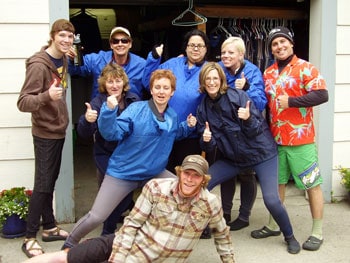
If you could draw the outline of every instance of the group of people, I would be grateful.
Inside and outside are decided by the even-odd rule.
[[[153,47],[146,60],[130,52],[132,40],[129,30],[123,27],[112,28],[109,41],[111,50],[85,55],[83,66],[75,66],[70,60],[75,54],[71,48],[75,32],[73,24],[64,19],[59,19],[52,25],[49,44],[26,61],[26,77],[17,104],[21,111],[32,113],[32,128],[35,157],[35,178],[33,192],[30,202],[27,230],[22,249],[32,262],[142,262],[185,261],[199,238],[210,238],[212,233],[222,262],[235,262],[230,232],[247,227],[257,191],[257,178],[261,188],[264,202],[270,214],[269,223],[262,228],[251,232],[252,238],[264,238],[283,234],[289,253],[296,254],[302,249],[294,234],[284,203],[286,185],[292,177],[297,187],[308,192],[313,225],[311,234],[301,247],[307,250],[318,250],[323,242],[322,230],[323,200],[313,122],[312,107],[328,101],[328,95],[324,79],[312,64],[297,57],[293,50],[293,34],[286,27],[277,27],[269,33],[268,44],[276,62],[262,73],[255,65],[245,59],[245,45],[240,37],[230,37],[222,44],[220,63],[207,61],[206,57],[209,52],[209,40],[205,33],[197,29],[190,30],[184,37],[183,55],[162,62],[163,44]],[[86,104],[86,112],[79,118],[78,135],[94,138],[94,155],[99,185],[99,190],[91,210],[77,222],[69,234],[56,225],[52,207],[53,192],[60,168],[62,151],[68,120],[68,113],[65,99],[67,73],[93,77],[92,101]],[[42,241],[66,240],[60,252],[45,254],[36,238],[41,218],[43,227]],[[237,176],[241,183],[241,203],[238,217],[231,222],[232,203]],[[102,236],[80,244],[83,238],[103,222]],[[123,212],[133,207],[118,232],[115,226]],[[208,191],[221,184],[221,201]],[[142,192],[133,206],[133,190],[142,188]],[[150,98],[143,99],[143,91],[150,93]]]

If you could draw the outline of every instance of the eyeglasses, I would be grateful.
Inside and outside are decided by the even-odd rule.
[[[196,49],[194,48],[200,49],[204,49],[202,48],[207,47],[203,44],[197,44],[197,45],[193,43],[191,43],[186,46],[192,49]]]
[[[119,44],[121,42],[123,44],[127,44],[131,41],[127,38],[123,38],[119,39],[117,38],[113,38],[111,41],[112,44]]]

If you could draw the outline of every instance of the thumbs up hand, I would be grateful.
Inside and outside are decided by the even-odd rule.
[[[203,134],[203,141],[205,142],[209,142],[211,140],[212,134],[209,127],[209,123],[207,122],[205,122],[205,128]]]
[[[114,110],[118,105],[117,94],[113,94],[108,97],[107,98],[107,105],[109,109]]]
[[[49,89],[49,95],[51,99],[55,101],[61,99],[64,93],[64,91],[62,87],[60,85],[60,80],[54,78]]]
[[[197,122],[197,121],[196,117],[191,114],[193,113],[190,113],[187,117],[187,125],[190,127],[195,127]]]
[[[243,89],[246,83],[246,79],[244,75],[244,72],[241,73],[241,78],[236,79],[235,82],[235,88],[239,89]]]
[[[96,110],[93,110],[90,104],[86,102],[85,104],[87,108],[86,110],[85,117],[86,120],[91,123],[95,122],[97,118],[98,114]]]
[[[250,101],[248,100],[246,104],[246,107],[245,108],[241,107],[238,110],[238,116],[240,119],[247,120],[250,116]]]
[[[277,96],[277,101],[279,109],[280,108],[285,109],[289,108],[288,100],[289,96],[285,91],[284,89],[282,92],[282,95]]]

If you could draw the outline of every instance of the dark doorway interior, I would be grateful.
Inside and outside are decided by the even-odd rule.
[[[188,1],[161,0],[154,4],[155,1],[127,1],[127,3],[116,3],[119,1],[104,1],[103,5],[98,1],[89,1],[89,4],[84,4],[77,0],[72,0],[70,4],[72,21],[79,24],[77,31],[81,34],[86,53],[97,52],[101,49],[105,50],[109,49],[108,39],[110,30],[116,25],[125,27],[129,29],[133,38],[133,45],[132,52],[145,58],[155,45],[163,43],[165,47],[163,55],[164,60],[181,54],[182,38],[185,33],[196,26],[173,26],[171,21],[187,8]],[[234,25],[244,28],[248,31],[257,26],[268,28],[268,22],[275,23],[284,23],[294,31],[296,40],[295,51],[299,57],[308,59],[309,14],[310,10],[309,0],[302,1],[290,0],[283,1],[265,0],[246,1],[240,0],[220,1],[209,0],[205,1],[195,1],[194,6],[209,7],[213,5],[218,6],[242,7],[246,6],[263,10],[267,8],[280,8],[289,9],[306,14],[302,19],[280,19],[277,10],[274,14],[271,10],[271,15],[276,15],[276,17],[257,18],[258,10],[253,13],[243,13],[238,17],[223,17],[217,16],[209,17],[205,26],[201,25],[200,28],[205,30],[210,38],[212,46],[209,55],[209,60],[220,60],[218,48],[226,35],[225,31],[217,32],[218,24],[222,22],[222,26],[229,31]],[[95,176],[95,169],[92,156],[92,140],[84,140],[75,135],[74,160],[76,199],[76,211],[77,219],[89,210],[97,192],[97,184]],[[72,119],[74,128],[81,114],[84,114],[86,109],[84,103],[90,100],[91,80],[87,78],[73,77],[72,82]],[[250,60],[256,63],[261,63],[256,59],[257,53],[257,47],[253,45]],[[93,14],[91,10],[108,10],[97,15]],[[81,15],[82,20],[77,22],[77,15]],[[218,40],[214,38],[218,35],[222,37]],[[252,34],[251,38],[253,41],[256,36]],[[263,71],[265,62],[260,67]],[[111,18],[111,10],[115,16]]]

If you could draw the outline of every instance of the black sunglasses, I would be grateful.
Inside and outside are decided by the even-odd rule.
[[[123,44],[127,44],[131,41],[127,38],[122,38],[120,39],[116,38],[112,38],[111,41],[112,44],[117,44],[121,42]]]

